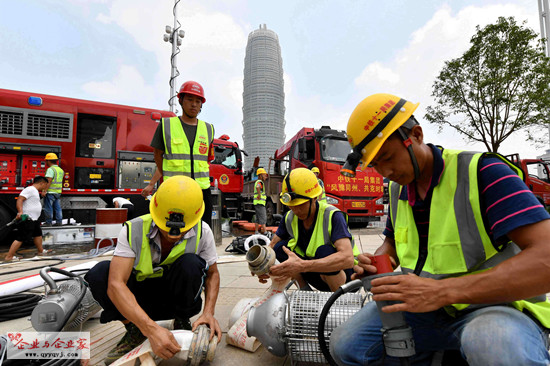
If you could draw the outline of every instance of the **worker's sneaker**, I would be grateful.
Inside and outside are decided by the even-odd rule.
[[[192,330],[192,326],[189,319],[187,318],[183,319],[183,318],[176,317],[174,323],[174,330],[182,329],[187,330]]]
[[[115,347],[110,351],[104,361],[105,364],[108,365],[114,362],[127,353],[142,343],[147,339],[141,332],[138,327],[133,324],[134,323],[130,323],[125,326],[127,330],[125,334]]]

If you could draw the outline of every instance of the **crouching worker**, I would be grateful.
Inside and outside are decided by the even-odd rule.
[[[112,363],[148,338],[155,354],[163,359],[170,359],[181,349],[170,331],[159,326],[155,321],[175,318],[174,328],[192,330],[202,323],[210,327],[212,339],[215,333],[220,340],[222,335],[218,321],[213,317],[220,281],[216,262],[217,256],[213,235],[209,226],[200,220],[205,209],[201,188],[193,179],[182,176],[175,176],[164,182],[153,197],[150,204],[150,213],[126,222],[121,231],[112,261],[100,262],[89,271],[85,277],[89,284],[94,297],[104,309],[100,319],[102,323],[120,319],[128,330],[116,347],[112,349],[105,360],[106,365]],[[202,305],[201,292],[205,284],[205,304],[203,312],[191,327],[189,318],[199,313]]]
[[[286,276],[296,280],[302,289],[308,289],[310,285],[321,291],[335,291],[340,286],[349,281],[353,273],[354,257],[360,253],[354,242],[348,227],[345,214],[337,208],[317,199],[323,192],[314,173],[304,168],[297,168],[290,172],[283,181],[280,201],[291,209],[280,224],[277,231],[270,244],[273,249],[280,264],[274,265],[270,271],[270,276]],[[265,282],[268,276],[260,276],[260,282]]]

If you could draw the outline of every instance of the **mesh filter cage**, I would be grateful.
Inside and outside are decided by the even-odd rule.
[[[301,291],[296,291],[291,294],[287,313],[286,326],[286,336],[287,348],[293,365],[300,361],[300,363],[325,364],[327,363],[320,349],[318,338],[318,327],[319,319],[322,309],[333,292]],[[344,322],[362,308],[363,298],[360,293],[347,293],[338,298],[331,308],[327,316],[325,324],[325,337],[328,347],[330,335],[335,328]]]
[[[74,313],[72,314],[63,330],[70,330],[80,326],[102,308],[93,297],[89,289],[85,288],[86,293],[81,302],[76,308]],[[76,300],[80,297],[81,293],[80,283],[77,281],[65,281],[58,286],[61,292],[71,293]]]

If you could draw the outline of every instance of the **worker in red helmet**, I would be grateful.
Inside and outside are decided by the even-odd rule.
[[[202,109],[203,105],[206,101],[203,87],[195,81],[188,81],[183,83],[177,96],[183,112],[180,117],[163,118],[154,135],[151,144],[154,149],[154,157],[157,169],[149,185],[143,189],[142,195],[147,196],[151,194],[155,184],[161,177],[165,180],[173,176],[180,175],[191,177],[198,183],[202,190],[205,206],[204,214],[202,220],[210,226],[212,208],[210,188],[209,162],[214,159],[214,151],[213,147],[214,131],[213,125],[197,118]]]

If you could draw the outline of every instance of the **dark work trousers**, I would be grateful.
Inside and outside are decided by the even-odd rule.
[[[328,285],[322,280],[321,275],[337,275],[339,271],[334,272],[309,272],[301,273],[303,279],[312,286],[321,291],[331,291]],[[331,245],[322,245],[317,250],[314,258],[303,257],[295,253],[299,257],[304,260],[317,259],[325,258],[326,257],[337,252],[336,248]],[[281,241],[274,245],[274,249],[277,260],[281,263],[287,260],[289,256],[283,251],[283,246],[287,246],[288,241]],[[351,276],[353,273],[353,268],[344,269],[346,276],[346,283],[351,281]]]
[[[202,305],[201,292],[206,279],[207,267],[206,262],[196,254],[188,253],[181,256],[170,266],[164,268],[163,276],[158,278],[149,278],[142,281],[137,281],[133,273],[126,284],[134,295],[139,305],[152,320],[164,320],[178,317],[185,319],[192,317],[200,312]],[[93,267],[84,277],[89,284],[93,296],[104,309],[100,319],[102,324],[113,320],[125,320],[124,316],[120,313],[107,295],[108,280],[110,261],[102,261]]]
[[[127,221],[128,221],[134,218],[134,205],[132,204],[124,204],[120,207],[122,208],[126,208],[127,210]]]
[[[202,190],[203,194],[203,198],[205,206],[205,210],[202,217],[202,221],[206,222],[211,228],[212,226],[212,222],[211,224],[212,216],[212,209],[213,211],[212,198],[210,188]]]

